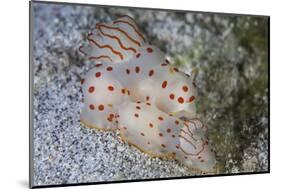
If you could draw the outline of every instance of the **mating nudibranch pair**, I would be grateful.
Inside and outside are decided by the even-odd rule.
[[[171,157],[176,159],[189,167],[205,172],[213,172],[216,162],[214,154],[210,147],[206,133],[207,128],[203,124],[196,116],[196,108],[195,104],[197,96],[197,90],[194,81],[194,74],[189,75],[184,73],[173,67],[162,52],[156,47],[145,42],[145,38],[132,18],[128,16],[120,16],[117,20],[109,24],[97,24],[93,32],[87,35],[87,43],[80,46],[78,50],[90,60],[94,60],[96,64],[86,75],[81,81],[84,95],[84,107],[81,114],[81,120],[87,127],[108,130],[119,130],[121,138],[126,142],[135,146],[142,151],[155,157]]]

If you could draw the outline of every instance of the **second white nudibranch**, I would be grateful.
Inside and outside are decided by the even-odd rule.
[[[176,159],[185,165],[201,171],[208,172],[214,171],[214,167],[216,163],[215,157],[209,146],[209,142],[206,136],[207,129],[198,118],[196,110],[197,93],[197,89],[194,81],[196,74],[188,75],[178,70],[176,67],[172,66],[160,49],[145,42],[145,38],[132,18],[128,16],[122,16],[112,23],[106,24],[97,24],[94,31],[88,34],[87,39],[87,43],[80,46],[79,51],[90,60],[96,62],[94,68],[89,71],[81,82],[84,96],[84,107],[81,114],[81,121],[90,128],[96,128],[106,130],[120,130],[121,136],[123,140],[137,147],[144,152],[153,156],[164,157],[168,156]],[[187,121],[181,120],[182,116]]]

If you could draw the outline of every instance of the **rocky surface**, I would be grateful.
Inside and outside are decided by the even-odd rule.
[[[151,43],[161,48],[179,68],[189,71],[195,67],[199,68],[197,83],[200,94],[199,111],[209,128],[210,139],[217,154],[219,173],[258,172],[268,171],[268,106],[267,27],[267,17],[243,17],[194,13],[171,12],[114,8],[73,6],[65,5],[50,5],[34,3],[33,55],[34,83],[34,184],[39,185],[94,182],[103,181],[160,178],[186,176],[200,174],[192,171],[176,162],[151,158],[119,140],[115,132],[102,132],[85,128],[80,123],[79,119],[82,103],[82,94],[80,86],[80,77],[92,67],[92,63],[82,59],[77,52],[78,45],[84,37],[85,33],[91,30],[97,22],[106,22],[114,19],[117,14],[128,14],[135,18],[141,29]]]

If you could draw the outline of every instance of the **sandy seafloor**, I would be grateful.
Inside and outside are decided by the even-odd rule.
[[[149,11],[144,15],[142,10],[132,11],[117,9],[107,9],[90,7],[59,5],[47,5],[34,3],[33,26],[33,47],[34,95],[34,158],[34,185],[45,185],[78,183],[123,180],[146,179],[188,176],[199,174],[190,170],[186,167],[173,160],[161,160],[157,158],[152,158],[136,149],[120,141],[115,132],[106,132],[85,128],[80,122],[80,114],[83,103],[80,81],[82,77],[93,65],[82,58],[77,51],[78,46],[84,34],[92,29],[97,22],[105,22],[114,19],[114,14],[128,14],[134,17],[148,38],[153,44],[158,46],[171,57],[176,57],[177,54],[184,53],[198,43],[197,39],[203,34],[204,39],[213,39],[215,31],[202,24],[196,24],[196,19],[201,20],[205,17],[201,14],[185,14],[177,16],[163,12],[154,13]],[[228,136],[221,127],[210,128],[210,140],[213,141],[214,147],[217,152],[217,158],[223,168],[220,173],[228,173],[266,171],[268,167],[267,152],[268,147],[267,136],[267,117],[263,113],[260,122],[263,129],[250,139],[249,145],[245,146],[235,154],[235,150],[225,152],[220,145],[229,143],[232,139],[225,138],[218,143],[219,136]],[[210,112],[204,114],[210,126],[215,118],[220,119],[220,112],[214,113],[216,106]],[[216,18],[215,22],[225,24],[223,19]],[[199,74],[199,89],[201,80],[205,80]],[[215,93],[209,93],[212,98],[216,98]],[[201,82],[201,88],[204,88],[205,82]],[[243,50],[238,54],[243,57]],[[227,36],[227,30],[222,33]],[[221,44],[214,38],[215,43]],[[267,107],[263,103],[261,106]],[[226,145],[225,149],[229,149]]]

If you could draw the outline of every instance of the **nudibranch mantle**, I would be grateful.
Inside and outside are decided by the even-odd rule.
[[[79,51],[89,59],[95,62],[94,68],[89,71],[82,80],[82,89],[84,96],[84,106],[81,115],[81,120],[87,127],[105,130],[119,130],[121,138],[126,142],[130,143],[146,153],[156,157],[171,157],[176,159],[187,166],[205,172],[213,172],[216,163],[215,156],[210,147],[206,134],[207,128],[197,117],[196,111],[197,91],[193,75],[189,75],[172,66],[161,50],[156,47],[145,42],[144,36],[140,31],[134,20],[128,16],[121,16],[116,20],[109,24],[96,24],[94,31],[87,35],[87,43],[80,46]],[[183,116],[185,120],[181,119]]]

